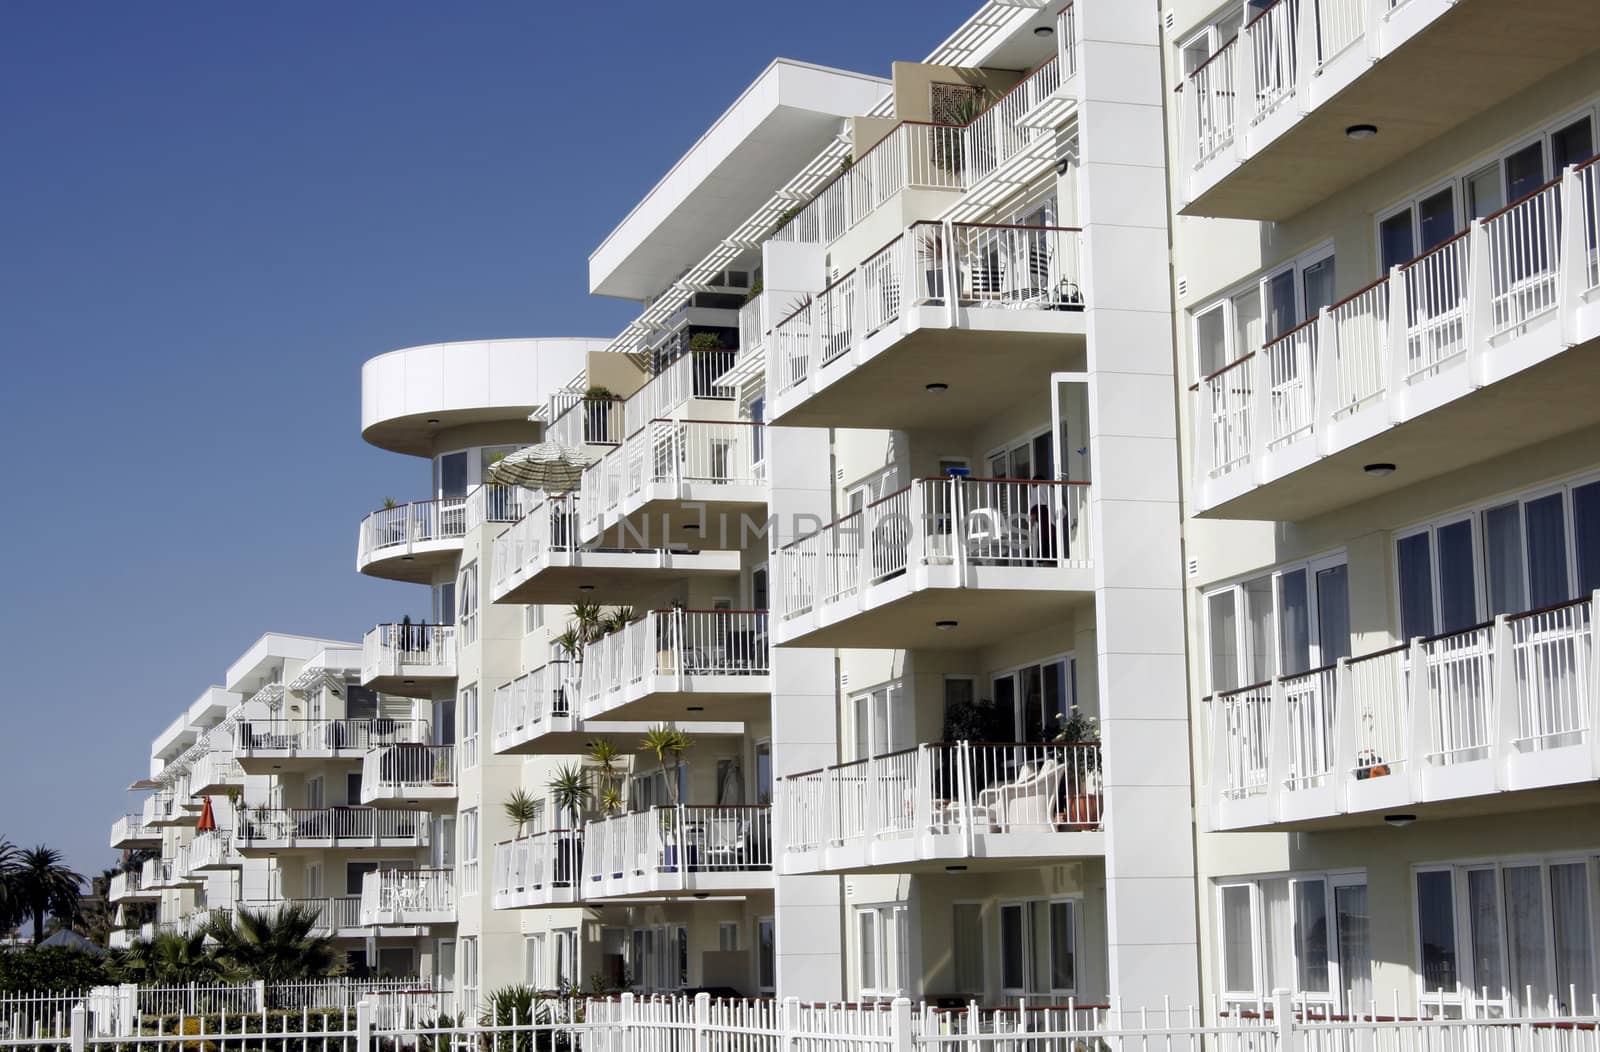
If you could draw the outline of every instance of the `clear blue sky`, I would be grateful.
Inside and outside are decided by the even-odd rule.
[[[432,341],[530,335],[612,335],[636,309],[586,295],[587,253],[775,54],[887,76],[891,59],[920,59],[976,6],[975,0],[812,0],[808,4],[618,3],[142,3],[11,0],[0,7],[0,425],[5,451],[0,539],[9,566],[0,621],[4,763],[0,763],[0,835],[27,846],[47,840],[90,874],[111,863],[108,824],[129,802],[123,787],[145,772],[150,739],[265,629],[356,639],[365,626],[426,608],[422,589],[361,578],[353,572],[357,521],[385,496],[424,497],[428,475],[421,463],[371,449],[359,440],[359,363],[385,350]]]

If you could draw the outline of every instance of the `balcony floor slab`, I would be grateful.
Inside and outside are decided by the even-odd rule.
[[[590,551],[549,553],[542,567],[495,596],[494,602],[520,604],[569,604],[580,599],[603,604],[631,604],[643,595],[655,594],[672,581],[709,577],[723,578],[740,572],[741,554],[735,551]]]

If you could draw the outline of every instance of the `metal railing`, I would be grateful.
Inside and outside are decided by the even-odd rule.
[[[363,760],[363,792],[379,796],[403,794],[417,789],[454,787],[456,783],[456,750],[454,745],[434,745],[415,743],[404,743],[379,748],[368,753]]]
[[[1082,307],[1081,230],[1068,227],[929,222],[919,222],[778,322],[773,331],[778,393],[788,392],[860,344],[862,340],[901,318],[907,306],[1081,311]]]
[[[1547,750],[1589,745],[1598,719],[1596,691],[1600,667],[1593,615],[1598,596],[1591,596],[1535,611],[1498,617],[1492,622],[1409,642],[1324,667],[1217,694],[1208,700],[1212,737],[1210,783],[1219,799],[1281,798],[1286,794],[1326,787],[1346,794],[1352,781],[1419,778],[1429,770],[1491,760],[1502,766],[1512,757],[1536,757]],[[1505,787],[1503,772],[1486,783],[1485,792]]]
[[[386,924],[436,923],[445,918],[453,918],[456,906],[454,871],[446,869],[422,869],[406,870],[384,869],[364,874],[362,883],[360,917],[363,925]]]
[[[624,421],[624,400],[617,397],[578,397],[569,401],[563,411],[546,427],[547,440],[580,449],[589,444],[619,444],[625,436]]]
[[[627,698],[630,690],[646,690],[642,685],[659,677],[672,681],[668,689],[684,690],[684,677],[764,677],[770,673],[766,611],[661,609],[649,611],[637,621],[586,646],[578,674],[578,694],[583,717],[594,718]]]
[[[766,295],[757,293],[739,309],[739,330],[740,334],[739,357],[743,357],[757,351],[764,345],[765,337],[768,327],[766,323]]]
[[[296,906],[313,913],[315,917],[313,931],[319,934],[334,935],[363,927],[360,916],[360,906],[361,896],[353,895],[306,898],[302,897],[282,899],[244,900],[238,903],[238,908],[252,913],[273,915],[285,907]]]
[[[711,351],[691,351],[670,362],[646,384],[626,400],[623,407],[624,436],[632,436],[656,418],[668,415],[692,398],[731,400],[738,394],[734,388],[716,383],[717,379],[731,367],[739,354],[739,350],[715,350]]]
[[[252,719],[239,721],[235,736],[237,754],[242,757],[268,753],[274,758],[302,753],[314,754],[343,752],[364,753],[375,747],[404,742],[427,742],[431,725],[426,720],[406,718],[364,717],[320,720]]]
[[[363,566],[380,556],[408,552],[418,545],[462,538],[469,530],[485,522],[511,522],[520,517],[529,503],[536,498],[534,492],[521,487],[484,484],[475,487],[465,495],[416,501],[376,510],[364,517],[359,527],[358,564]]]
[[[190,842],[186,862],[188,873],[193,874],[220,867],[239,867],[243,861],[234,849],[234,842],[231,832],[225,828],[217,828],[209,831],[197,833]]]
[[[500,751],[530,740],[548,731],[552,720],[571,716],[570,699],[572,667],[568,661],[560,660],[551,662],[496,688],[493,709],[493,749]]]
[[[631,506],[651,486],[676,486],[678,494],[687,496],[684,486],[754,486],[764,479],[763,442],[765,424],[746,421],[723,421],[652,419],[630,435],[621,446],[585,469],[582,482],[585,529],[591,534],[598,531],[601,515]],[[641,543],[649,541],[647,529],[641,531]]]
[[[425,676],[448,677],[455,675],[457,651],[457,630],[453,624],[379,624],[366,633],[363,639],[363,680],[368,682],[380,676]]]
[[[120,817],[112,823],[110,842],[113,847],[132,842],[160,840],[160,830],[148,824],[143,813],[130,813]]]
[[[383,841],[410,841],[425,847],[429,841],[429,814],[422,811],[383,809],[352,805],[320,808],[243,808],[237,819],[237,841],[243,845],[292,845],[299,841],[330,841],[340,847],[370,844],[374,846]]]
[[[774,573],[780,618],[786,620],[810,612],[816,605],[836,602],[922,566],[953,566],[966,578],[979,567],[1091,567],[1088,507],[1089,484],[1063,481],[955,478],[916,479],[912,484],[777,550]]]
[[[763,805],[679,805],[654,808],[592,821],[583,828],[582,872],[591,894],[602,894],[607,883],[654,876],[682,877],[687,874],[722,872],[770,872],[772,867],[771,808]]]
[[[581,882],[580,860],[582,831],[556,829],[515,838],[496,844],[493,893],[498,905],[540,892],[576,888]]]
[[[142,880],[143,870],[118,873],[114,875],[109,883],[108,892],[108,899],[113,902],[143,894]],[[149,865],[148,861],[145,866]]]
[[[1591,161],[1575,167],[1497,213],[1473,222],[1468,228],[1286,332],[1200,379],[1193,387],[1198,469],[1203,479],[1219,479],[1259,461],[1280,448],[1327,434],[1334,423],[1397,397],[1410,388],[1485,360],[1542,323],[1576,311],[1600,284],[1600,166]]]
[[[850,843],[929,835],[961,835],[970,850],[972,837],[992,833],[1083,831],[1099,828],[1102,820],[1099,743],[928,743],[906,750],[782,778],[778,784],[786,852],[809,852]]]

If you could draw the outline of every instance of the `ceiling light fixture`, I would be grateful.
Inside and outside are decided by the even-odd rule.
[[[580,592],[584,592],[586,593],[594,591],[595,586],[591,584],[580,584],[578,587]]]
[[[1386,477],[1393,474],[1396,470],[1396,465],[1392,463],[1372,463],[1364,466],[1363,471],[1368,474],[1375,477]]]
[[[1413,824],[1416,820],[1416,814],[1389,814],[1384,816],[1383,821],[1392,827],[1397,828],[1402,828]]]
[[[441,422],[439,418],[428,418],[426,422],[430,425],[437,425]]]
[[[704,712],[704,706],[688,706],[686,711],[693,713]]]
[[[947,391],[949,386],[947,383],[939,382],[933,382],[925,384],[925,389],[931,393],[943,393]]]
[[[403,679],[403,685],[410,686],[414,686],[416,681],[413,679]]]
[[[942,631],[952,630],[958,627],[959,622],[955,620],[939,620],[935,622],[935,627]]]
[[[1042,25],[1034,28],[1033,32],[1036,37],[1049,37],[1054,35],[1054,28],[1048,25]]]
[[[1363,123],[1348,126],[1345,130],[1345,134],[1349,139],[1359,141],[1372,138],[1378,134],[1378,129],[1376,125]]]
[[[951,865],[946,865],[944,869],[948,872],[964,872],[969,868],[965,865],[953,864]]]

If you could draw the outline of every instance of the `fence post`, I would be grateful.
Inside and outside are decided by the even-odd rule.
[[[703,991],[696,994],[693,1003],[693,1052],[706,1052],[708,1045],[708,1036],[707,1032],[710,1020],[710,994]]]
[[[1495,616],[1489,640],[1490,653],[1482,662],[1485,698],[1485,723],[1489,736],[1489,755],[1492,760],[1497,788],[1509,788],[1511,759],[1517,753],[1517,741],[1521,728],[1522,695],[1518,688],[1512,629],[1504,613]],[[1530,707],[1535,703],[1531,696],[1528,700]]]
[[[371,1004],[364,999],[356,1003],[356,1043],[355,1052],[370,1052],[372,1045],[371,1037],[372,1025]]]
[[[117,1036],[122,1037],[132,1036],[136,1030],[135,1021],[137,1016],[139,986],[133,983],[122,983],[119,988],[119,1005],[117,1015]]]
[[[266,985],[264,980],[257,979],[252,982],[252,987],[254,998],[254,1010],[258,1012],[263,1012],[267,1009],[266,992]]]
[[[891,1052],[912,1052],[914,1040],[913,1036],[911,1004],[910,999],[903,997],[896,997],[892,1003],[890,1020],[891,1032]]]
[[[779,1026],[780,1031],[779,1052],[794,1052],[797,1043],[800,1023],[800,1003],[797,998],[789,997],[782,1002]]]
[[[1386,353],[1384,364],[1384,394],[1389,406],[1389,421],[1398,424],[1404,417],[1405,408],[1403,394],[1406,389],[1409,370],[1409,326],[1407,280],[1401,267],[1397,265],[1390,268],[1386,290],[1388,298],[1387,311]]]
[[[1274,1022],[1277,1032],[1277,1052],[1293,1052],[1294,1030],[1294,1009],[1292,992],[1285,988],[1275,988],[1272,993],[1274,1005]]]
[[[84,1004],[80,1001],[71,1007],[69,1028],[71,1052],[84,1052],[86,1045],[88,1022],[87,1014]]]
[[[1560,206],[1554,247],[1557,263],[1557,280],[1556,297],[1560,337],[1563,347],[1573,347],[1577,341],[1577,308],[1582,301],[1583,287],[1587,279],[1588,257],[1583,221],[1584,213],[1592,203],[1583,195],[1584,177],[1580,177],[1575,166],[1569,165],[1562,171],[1558,199]]]

